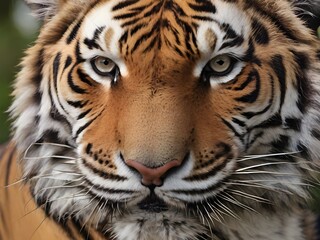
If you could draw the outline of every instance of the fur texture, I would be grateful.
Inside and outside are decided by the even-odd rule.
[[[310,225],[306,224],[304,208],[309,197],[308,190],[318,169],[320,156],[319,93],[320,64],[319,59],[320,44],[312,30],[316,29],[318,18],[310,18],[307,12],[318,15],[319,2],[275,0],[231,0],[177,1],[173,0],[141,1],[92,0],[53,1],[27,0],[35,14],[45,21],[36,44],[28,50],[14,87],[14,101],[10,110],[13,118],[14,142],[21,157],[22,176],[38,206],[65,231],[70,222],[82,226],[79,231],[97,232],[104,237],[121,240],[196,239],[280,239],[293,240],[312,239],[304,232]],[[179,166],[168,171],[160,177],[148,176],[138,167],[132,167],[132,161],[156,174],[162,167],[168,166],[175,160]],[[162,183],[156,185],[140,183],[147,177]]]

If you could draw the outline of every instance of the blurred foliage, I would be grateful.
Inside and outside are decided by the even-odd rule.
[[[6,112],[10,104],[11,100],[9,96],[11,91],[11,86],[14,80],[15,76],[19,69],[18,66],[20,59],[23,55],[24,50],[26,49],[29,43],[33,41],[33,37],[27,37],[22,34],[15,25],[13,21],[12,15],[16,2],[15,0],[5,0],[0,2],[0,143],[6,142],[9,138],[9,131],[10,127],[8,114]]]

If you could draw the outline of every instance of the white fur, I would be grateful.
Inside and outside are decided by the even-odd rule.
[[[70,133],[62,123],[50,120],[49,113],[51,105],[48,93],[48,77],[45,73],[40,88],[43,93],[40,107],[31,101],[36,89],[25,76],[29,73],[26,67],[18,77],[15,101],[11,107],[12,115],[16,120],[14,124],[15,134],[14,138],[21,152],[27,151],[23,160],[24,174],[27,178],[35,172],[29,180],[33,187],[33,194],[36,199],[43,199],[51,204],[50,213],[58,219],[75,214],[76,218],[83,222],[90,222],[94,225],[110,220],[103,230],[111,229],[118,240],[155,240],[166,239],[170,240],[195,239],[198,234],[205,233],[210,235],[210,228],[221,230],[230,240],[239,239],[235,232],[243,239],[284,240],[303,240],[299,225],[300,213],[289,213],[288,208],[294,208],[308,196],[303,179],[309,176],[304,176],[298,163],[307,161],[301,158],[294,163],[271,156],[253,159],[246,158],[229,160],[228,164],[217,174],[205,180],[187,181],[183,178],[190,176],[193,170],[195,158],[193,152],[181,168],[167,177],[162,186],[155,189],[155,193],[170,205],[169,210],[162,213],[151,213],[137,209],[136,204],[149,194],[149,189],[140,184],[140,176],[124,164],[118,153],[113,156],[118,175],[126,177],[125,181],[111,181],[98,176],[81,164],[80,158],[84,147],[81,142],[84,133],[80,135],[75,143]],[[313,106],[303,116],[294,104],[297,99],[295,89],[288,88],[281,114],[283,118],[294,116],[302,119],[302,131],[297,133],[282,126],[271,129],[248,150],[248,154],[265,154],[270,152],[270,143],[284,133],[293,139],[291,146],[283,151],[296,152],[299,141],[307,146],[311,154],[311,161],[317,162],[320,156],[319,140],[312,137],[310,132],[315,129],[319,129],[319,111]],[[104,56],[113,60],[119,67],[122,76],[130,75],[119,53],[117,42],[122,33],[120,23],[112,19],[111,6],[118,1],[112,0],[91,10],[85,19],[81,31],[81,39],[92,37],[97,27],[113,28],[114,32],[111,49],[106,49],[103,36],[98,40],[103,50],[89,50],[82,42],[80,49],[82,57],[88,60],[84,65],[85,72],[98,82],[109,88],[108,84],[93,72],[88,61],[96,56]],[[216,55],[228,53],[237,56],[242,56],[248,48],[248,38],[242,46],[217,51],[223,43],[224,32],[215,24],[201,23],[197,36],[200,51],[202,56],[195,68],[194,75],[198,78],[205,64]],[[232,4],[216,0],[217,13],[213,16],[217,22],[230,24],[238,33],[246,37],[250,31],[250,23],[245,14]],[[68,142],[73,146],[61,146],[45,143],[39,147],[35,143],[43,132],[50,129],[59,130],[60,138]],[[54,14],[57,9],[57,2],[48,0],[27,0],[28,4],[45,5],[43,9],[35,9],[35,14],[43,18]],[[314,64],[316,68],[308,72],[308,77],[317,93],[313,97],[314,105],[319,106],[319,64]],[[264,114],[247,121],[248,127],[264,120],[279,111],[279,97],[273,100],[273,108]],[[231,178],[224,186],[203,194],[185,194],[175,193],[176,190],[203,190],[223,181],[227,177]],[[203,36],[209,28],[217,34],[217,44],[215,52],[211,52]],[[109,209],[106,203],[113,201],[124,201],[128,211],[122,216],[117,208]],[[190,203],[201,201],[205,210],[213,210],[207,214],[197,210],[185,210],[185,202]],[[278,213],[262,211],[261,204],[266,199],[272,202]],[[97,186],[119,190],[130,190],[134,193],[108,193],[93,187]],[[239,64],[230,76],[219,82],[227,82],[241,71],[243,64]],[[82,126],[87,119],[79,121],[74,120],[73,131]],[[83,190],[85,177],[95,185]],[[215,205],[206,205],[207,197],[216,197]],[[65,116],[69,119],[77,115],[75,110],[67,109],[71,116]],[[55,156],[62,150],[67,149],[64,156]],[[255,131],[247,136],[249,142],[254,137]],[[234,204],[243,210],[237,212],[233,210]],[[33,121],[38,114],[40,118],[38,125]],[[259,188],[253,183],[260,183],[264,186]],[[94,193],[97,197],[90,197],[89,192]],[[101,196],[105,199],[105,203],[99,201]],[[246,110],[258,110],[255,106]],[[59,113],[66,115],[59,107]],[[304,168],[312,168],[312,163]],[[277,168],[271,167],[278,162]],[[241,133],[245,129],[237,128]],[[238,149],[244,148],[238,143]],[[58,96],[53,96],[56,103]],[[182,225],[175,223],[185,221]],[[257,171],[265,172],[259,175]],[[282,232],[281,237],[276,234]],[[214,82],[213,87],[219,84]]]

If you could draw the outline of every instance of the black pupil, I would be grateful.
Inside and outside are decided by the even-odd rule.
[[[109,66],[109,60],[108,59],[104,59],[102,62],[103,64],[107,66],[108,64]]]
[[[220,61],[215,62],[221,66],[224,65],[225,62],[222,60],[218,60]]]

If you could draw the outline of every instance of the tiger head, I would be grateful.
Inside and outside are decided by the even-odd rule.
[[[15,141],[20,152],[24,176],[38,205],[42,207],[55,219],[76,219],[86,225],[91,225],[104,234],[112,233],[118,239],[154,239],[157,233],[159,239],[194,239],[204,233],[210,234],[211,225],[227,222],[243,212],[264,209],[291,208],[305,202],[307,195],[308,178],[320,156],[319,93],[320,63],[320,45],[311,29],[306,26],[303,18],[308,16],[298,1],[276,0],[188,0],[184,1],[168,0],[147,1],[143,0],[27,0],[33,11],[44,23],[34,47],[28,50],[15,84],[14,102],[11,108]]]

